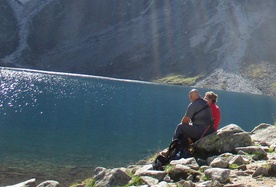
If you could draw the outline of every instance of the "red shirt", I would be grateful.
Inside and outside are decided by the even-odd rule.
[[[218,129],[218,128],[220,121],[220,110],[218,106],[214,103],[211,103],[210,106],[212,110],[214,121],[214,128],[216,132]]]

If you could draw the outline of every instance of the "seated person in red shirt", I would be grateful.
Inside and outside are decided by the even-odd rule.
[[[205,93],[205,97],[204,97],[208,102],[212,110],[212,112],[214,120],[214,130],[217,131],[218,129],[218,128],[220,121],[220,109],[216,104],[216,103],[218,99],[218,95],[213,92],[214,91],[210,91]]]

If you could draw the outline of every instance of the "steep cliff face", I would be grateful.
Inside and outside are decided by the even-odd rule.
[[[276,39],[272,31],[276,29],[276,15],[272,12],[276,5],[276,1],[267,1],[263,2],[259,1],[232,1],[225,4],[221,15],[227,16],[224,20],[224,29],[227,34],[224,34],[224,47],[215,49],[216,50],[221,50],[221,65],[210,74],[196,84],[196,86],[203,87],[255,93],[263,93],[276,96],[276,73],[272,73],[276,71],[276,53],[274,51]]]
[[[269,72],[261,84],[259,77],[252,77],[251,65],[263,62],[264,69],[276,70],[275,64],[276,26],[274,11],[276,7],[276,2],[272,0],[262,1],[223,1],[219,0],[205,1],[199,1],[177,0],[173,1],[161,0],[126,0],[122,1],[114,0],[47,0],[40,2],[33,0],[1,0],[0,7],[11,7],[14,11],[6,11],[0,19],[5,19],[11,15],[17,16],[17,21],[10,19],[8,24],[19,26],[14,28],[14,33],[19,33],[20,41],[15,50],[14,43],[7,46],[14,51],[9,53],[6,46],[0,50],[1,58],[0,62],[2,66],[12,66],[58,71],[80,73],[149,81],[167,76],[171,74],[180,74],[188,77],[199,76],[196,86],[244,92],[274,94],[273,87],[275,79],[268,79],[274,74]],[[11,36],[3,36],[2,41],[8,40]]]
[[[3,1],[0,1],[0,46],[0,59],[10,54],[15,50],[18,45],[19,41],[18,31],[16,18],[13,13],[11,8],[7,2],[2,0]]]

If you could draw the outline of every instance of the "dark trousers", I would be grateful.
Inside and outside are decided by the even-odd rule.
[[[202,135],[204,134],[204,136],[210,134],[214,132],[214,127],[211,125],[208,129],[208,126],[204,127],[198,125],[194,125],[184,124],[180,123],[176,128],[173,137],[173,139],[184,139],[182,138],[186,139],[190,138],[195,141],[201,138]],[[204,131],[206,131],[207,128],[207,132]],[[203,133],[205,132],[205,134]]]

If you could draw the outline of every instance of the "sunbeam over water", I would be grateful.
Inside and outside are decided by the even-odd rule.
[[[165,148],[169,143],[175,127],[184,113],[189,102],[188,97],[189,87],[163,85],[137,81],[123,80],[100,77],[58,73],[8,68],[1,68],[0,133],[0,185],[11,184],[34,177],[40,180],[51,179],[59,181],[62,185],[67,186],[75,180],[85,179],[93,174],[93,169],[98,166],[109,167],[120,167],[148,157],[161,149]],[[259,95],[242,94],[231,92],[216,91],[219,95],[219,105],[222,111],[222,121],[220,127],[233,123],[237,124],[247,131],[251,131],[256,125],[263,122],[273,124],[276,113],[276,98]],[[199,89],[202,95],[208,90]]]

